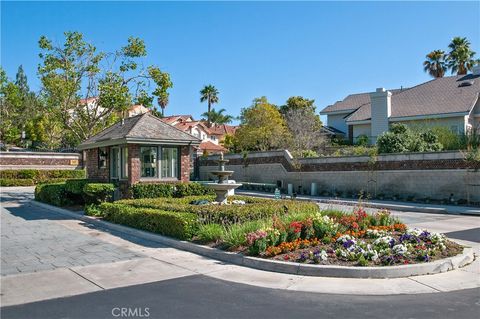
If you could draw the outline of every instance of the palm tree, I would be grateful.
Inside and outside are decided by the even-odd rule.
[[[161,109],[161,116],[164,117],[164,111],[169,102],[169,95],[167,94],[161,94],[158,98],[158,103]]]
[[[442,50],[435,50],[426,55],[426,59],[423,64],[424,66],[424,71],[429,73],[432,77],[436,78],[440,78],[443,77],[447,68],[446,62],[445,60],[446,56],[444,51]]]
[[[211,126],[211,117],[210,119],[212,105],[219,102],[218,94],[219,94],[218,90],[212,85],[206,85],[200,92],[201,95],[200,102],[204,103],[203,102],[207,101],[208,104],[207,119],[208,126]]]
[[[448,47],[451,48],[447,58],[448,66],[451,70],[452,74],[456,72],[458,76],[459,75],[464,75],[479,61],[474,59],[476,53],[470,49],[470,42],[464,37],[454,37]]]
[[[206,117],[210,119],[211,123],[220,124],[224,124],[232,122],[234,118],[233,116],[226,114],[222,114],[227,111],[223,108],[218,111],[216,111],[213,107],[210,112],[206,112],[201,115],[204,117]]]

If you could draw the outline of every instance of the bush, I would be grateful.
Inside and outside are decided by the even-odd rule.
[[[158,183],[145,184],[143,183],[138,183],[131,187],[132,194],[134,198],[146,198],[169,197],[173,197],[174,193],[174,184]]]
[[[163,198],[192,196],[213,195],[215,194],[213,190],[206,187],[198,183],[193,182],[189,183],[140,183],[136,184],[131,187],[133,197],[138,199],[143,198]]]
[[[0,178],[0,186],[6,187],[13,186],[34,186],[35,184],[35,180],[31,179],[14,179]]]
[[[110,201],[112,199],[115,188],[114,184],[108,183],[88,183],[84,186],[82,195],[86,204],[99,204],[102,202]]]
[[[57,206],[66,206],[72,203],[68,197],[65,188],[65,183],[57,183],[55,184],[49,184],[37,185],[35,189],[35,200]]]
[[[36,184],[47,182],[53,180],[60,179],[64,180],[69,179],[78,179],[85,178],[85,170],[42,170],[24,169],[22,170],[4,170],[0,171],[0,179],[14,180],[19,179],[23,179],[32,180]],[[11,185],[14,186],[21,186],[19,185]]]
[[[181,183],[175,184],[175,188],[174,195],[176,197],[196,196],[207,195],[215,195],[215,193],[212,188],[208,188],[203,185],[199,183],[192,182],[190,183]]]
[[[178,212],[164,211],[145,208],[139,208],[117,203],[103,203],[98,206],[105,220],[124,225],[173,237],[180,239],[191,239],[198,231],[198,226],[197,218],[194,214],[182,212]]]
[[[439,151],[443,149],[443,145],[438,142],[438,137],[432,130],[428,130],[416,132],[412,131],[409,127],[404,124],[393,124],[388,132],[384,133],[378,137],[377,141],[378,153],[392,153],[415,152],[424,152]]]
[[[145,199],[123,200],[117,202],[134,207],[157,209],[167,211],[182,211],[196,214],[202,223],[215,223],[227,225],[266,218],[270,217],[274,215],[293,214],[303,212],[307,213],[312,212],[317,212],[319,209],[316,203],[287,200],[273,200],[254,198],[251,199],[252,204],[240,205],[189,205],[193,197],[187,197],[175,200],[155,199]],[[195,197],[197,200],[202,198]]]
[[[66,181],[65,186],[66,191],[72,194],[78,195],[82,195],[83,194],[83,190],[88,181],[87,179],[71,179]]]

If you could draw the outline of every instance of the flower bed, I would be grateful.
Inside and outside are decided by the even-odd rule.
[[[252,232],[247,235],[247,251],[249,255],[286,261],[314,264],[356,266],[386,266],[427,262],[457,255],[463,251],[463,247],[447,239],[444,235],[417,229],[409,229],[397,220],[391,217],[386,210],[373,215],[368,215],[362,209],[358,209],[352,214],[340,214],[336,212],[326,212],[301,220],[291,221],[288,225],[278,219],[274,219],[272,226]]]

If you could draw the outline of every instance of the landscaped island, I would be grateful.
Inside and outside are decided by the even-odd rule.
[[[81,198],[82,192],[86,203],[86,213],[116,223],[245,255],[283,261],[325,265],[366,266],[385,266],[424,263],[457,255],[463,252],[463,247],[447,239],[444,235],[418,229],[410,229],[387,211],[379,211],[373,214],[367,214],[360,206],[353,208],[351,213],[334,210],[321,210],[315,202],[287,200],[275,200],[243,196],[230,196],[226,205],[211,204],[215,198],[212,191],[196,183],[162,184],[137,184],[130,190],[134,198],[112,202],[100,202],[106,199],[105,184],[90,184],[84,180],[75,180],[64,184],[44,185],[37,188],[36,199],[47,202],[51,199]],[[93,190],[102,191],[98,201],[92,200]]]

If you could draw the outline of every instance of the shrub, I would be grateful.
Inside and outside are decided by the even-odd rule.
[[[191,197],[179,199],[183,201],[174,200],[156,199],[146,199],[124,200],[118,202],[131,206],[158,209],[168,211],[184,211],[196,214],[202,222],[206,223],[233,224],[270,217],[274,215],[282,215],[286,213],[293,214],[303,212],[301,213],[317,212],[319,209],[316,203],[287,200],[250,199],[257,203],[242,205],[190,205]],[[194,198],[200,199],[198,196]]]
[[[103,203],[98,206],[105,220],[124,225],[173,237],[180,239],[190,239],[195,235],[198,230],[198,226],[197,217],[193,214],[182,212],[178,212],[164,211],[145,208],[139,208],[117,203]]]
[[[86,204],[99,204],[102,202],[110,201],[114,192],[115,188],[114,184],[108,183],[88,183],[84,186],[82,195]]]
[[[4,170],[0,171],[0,179],[6,179],[13,180],[22,179],[33,180],[34,184],[37,184],[60,179],[64,180],[69,179],[78,179],[85,178],[85,170],[43,170],[23,169],[21,170]],[[22,186],[20,185],[11,185],[14,186]]]
[[[132,194],[134,198],[147,198],[168,197],[173,197],[174,193],[174,184],[158,183],[138,183],[131,187]]]
[[[367,135],[363,134],[357,137],[356,145],[361,146],[368,146],[369,144],[369,137]]]
[[[208,195],[215,195],[214,191],[212,189],[208,188],[201,184],[193,182],[188,183],[141,183],[133,185],[131,189],[132,191],[133,197],[138,199],[143,198],[158,198],[163,197],[167,198],[174,197],[197,196]]]
[[[418,131],[412,131],[409,127],[404,124],[393,124],[388,132],[384,133],[378,137],[377,141],[378,153],[392,153],[415,152],[422,152],[439,151],[443,149],[443,145],[438,142],[438,137],[432,130]]]
[[[203,185],[199,183],[192,182],[190,183],[179,183],[174,185],[175,187],[174,196],[177,197],[193,196],[210,195],[215,195],[215,193],[212,188],[208,188]]]
[[[6,187],[13,186],[31,186],[35,185],[35,180],[31,179],[14,179],[4,178],[0,178],[0,186]]]
[[[65,187],[66,191],[72,194],[78,195],[82,195],[83,194],[83,190],[88,181],[87,179],[70,179],[65,182]]]
[[[35,199],[38,201],[50,204],[57,206],[65,206],[71,204],[71,200],[69,199],[65,190],[65,183],[58,183],[54,184],[49,184],[37,185],[35,189]]]

